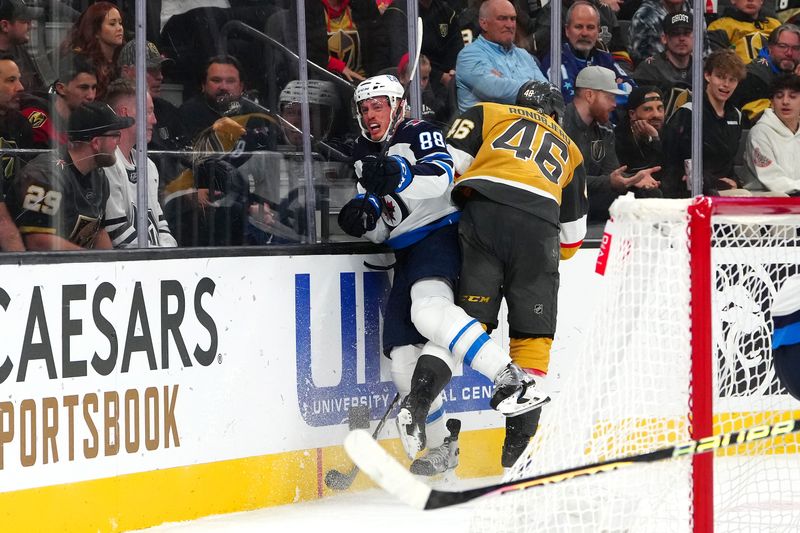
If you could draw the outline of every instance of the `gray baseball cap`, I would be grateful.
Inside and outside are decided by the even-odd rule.
[[[581,70],[576,77],[575,88],[584,88],[603,91],[616,95],[626,95],[625,91],[619,89],[616,82],[616,76],[614,72],[607,68],[599,66],[588,66]]]

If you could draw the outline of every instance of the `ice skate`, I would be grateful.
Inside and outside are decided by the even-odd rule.
[[[402,403],[396,420],[399,436],[404,449],[409,459],[415,459],[418,453],[426,447],[426,420],[430,406],[430,402],[412,393],[405,398]]]
[[[447,427],[450,432],[450,436],[446,437],[443,444],[430,450],[423,456],[413,461],[410,467],[410,471],[414,474],[426,476],[434,476],[456,468],[458,464],[459,447],[458,440],[458,435],[460,431],[461,422],[457,419],[449,419],[447,423]]]
[[[502,370],[498,374],[494,379],[495,391],[490,402],[492,408],[507,416],[516,416],[530,411],[550,401],[549,395],[540,388],[535,377],[527,373],[512,361]]]

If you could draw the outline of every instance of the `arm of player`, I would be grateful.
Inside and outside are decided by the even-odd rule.
[[[459,175],[465,174],[473,162],[482,144],[483,105],[477,105],[470,108],[456,118],[447,134],[447,140],[448,150],[453,160],[455,172]]]
[[[446,194],[454,180],[455,173],[453,159],[448,151],[443,132],[429,123],[419,123],[416,135],[416,140],[411,142],[411,148],[417,163],[408,166],[410,179],[401,183],[397,190],[404,198],[417,200],[421,199],[436,198]]]
[[[559,235],[560,245],[560,256],[563,261],[573,257],[582,244],[586,234],[587,224],[588,203],[586,175],[582,162],[574,171],[572,179],[562,191],[562,200],[560,208],[560,231]]]

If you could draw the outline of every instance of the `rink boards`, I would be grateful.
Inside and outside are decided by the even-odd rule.
[[[386,359],[380,355],[381,315],[390,284],[390,272],[366,268],[363,263],[386,264],[391,258],[381,255],[329,255],[209,257],[107,261],[46,264],[0,264],[0,507],[3,531],[121,531],[176,520],[318,498],[326,493],[322,477],[329,468],[349,468],[340,445],[347,431],[348,406],[368,405],[374,422],[381,416],[394,395]],[[445,393],[447,411],[463,421],[461,477],[499,474],[500,417],[486,410],[492,384],[470,370],[457,373]],[[593,250],[587,250],[573,265],[591,269]],[[360,478],[354,488],[367,486]]]

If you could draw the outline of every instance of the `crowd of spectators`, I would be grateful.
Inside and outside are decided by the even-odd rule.
[[[302,242],[309,239],[302,172],[303,130],[299,103],[305,93],[309,99],[315,197],[335,212],[338,187],[347,198],[355,183],[348,153],[359,132],[350,103],[355,84],[366,77],[391,72],[404,83],[409,79],[407,0],[307,0],[304,14],[309,84],[300,84],[297,3],[287,0],[162,0],[148,3],[146,59],[146,137],[148,142],[149,246],[199,246]],[[703,172],[706,194],[799,193],[800,185],[791,157],[798,152],[800,29],[794,23],[796,3],[749,0],[720,1],[720,13],[702,13],[705,26],[703,53],[693,50],[693,3],[682,0],[563,0],[562,8],[561,90],[568,104],[564,128],[581,148],[589,177],[590,220],[603,221],[614,198],[631,190],[638,196],[686,197],[692,101],[692,60],[704,61],[705,85],[694,90],[705,113]],[[135,115],[136,48],[132,32],[135,1],[69,0],[58,5],[28,0],[0,0],[0,144],[4,174],[0,191],[0,243],[1,249],[138,246],[137,211],[136,125],[127,124]],[[454,116],[481,101],[513,103],[520,87],[529,80],[546,81],[550,70],[551,3],[534,0],[416,0],[424,28],[419,73],[422,90],[420,115],[446,128]],[[100,133],[92,138],[74,128],[94,123]]]

